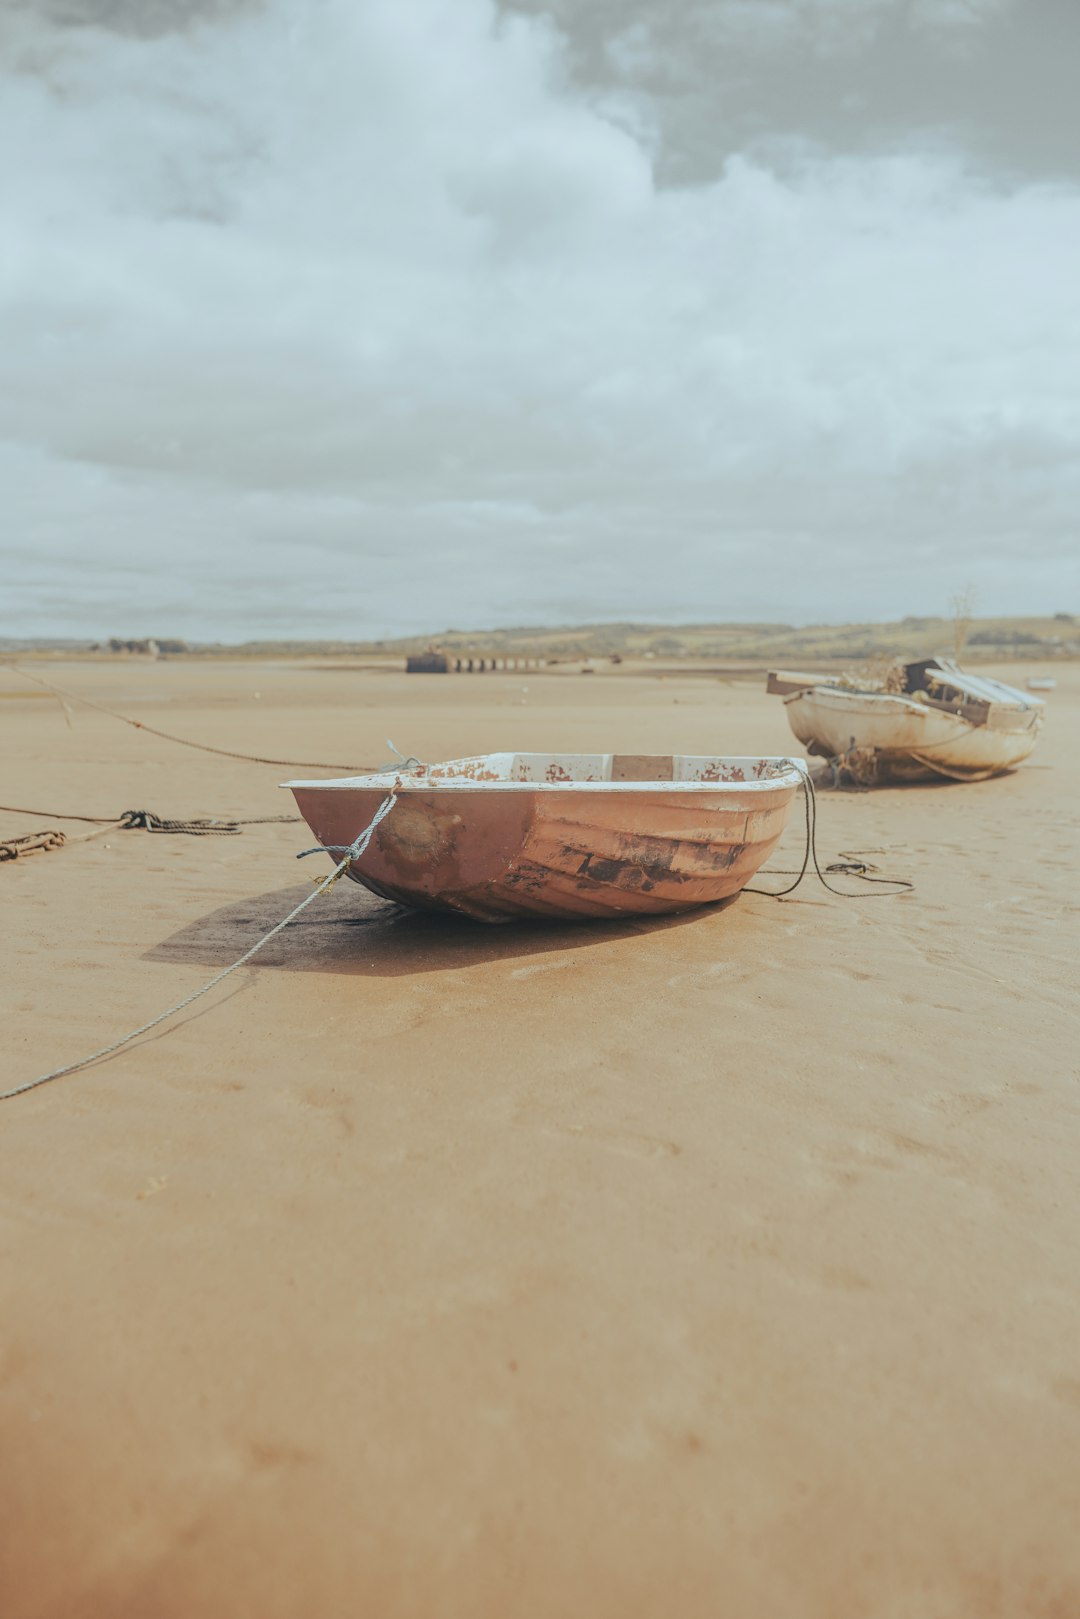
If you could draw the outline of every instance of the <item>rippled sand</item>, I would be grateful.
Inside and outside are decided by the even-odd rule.
[[[184,1021],[100,1066],[0,1106],[0,1604],[4,1619],[356,1619],[678,1615],[682,1619],[1064,1619],[1080,1612],[1080,1020],[1080,669],[1066,668],[1033,761],[999,781],[821,797],[821,851],[887,848],[876,863],[918,884],[910,898],[840,900],[809,884],[783,904],[747,895],[723,910],[646,924],[494,929],[401,916],[346,882]],[[50,664],[54,679],[163,728],[243,751],[361,765],[385,757],[384,739],[429,759],[500,749],[788,753],[782,704],[752,685],[631,674],[419,677],[287,665]],[[306,828],[282,824],[216,840],[119,833],[0,867],[4,1085],[77,1058],[196,988],[311,890]],[[170,816],[286,813],[285,770],[212,758],[37,697],[0,670],[4,803],[104,815],[139,806]],[[798,864],[802,826],[793,823],[775,865]],[[0,814],[0,837],[54,823]]]

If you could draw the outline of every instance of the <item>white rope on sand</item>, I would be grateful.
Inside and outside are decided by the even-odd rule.
[[[10,1099],[51,1081],[68,1075],[106,1058],[182,1011],[215,987],[245,964],[316,899],[329,890],[351,861],[364,853],[376,828],[396,804],[396,796],[392,791],[382,802],[370,823],[347,850],[332,872],[286,916],[233,963],[219,972],[205,984],[174,1005],[126,1035],[86,1057],[0,1093],[0,1100]]]

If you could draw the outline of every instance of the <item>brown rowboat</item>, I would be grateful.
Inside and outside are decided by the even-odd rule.
[[[337,861],[368,824],[389,794],[397,799],[361,855],[349,862],[348,875],[377,894],[412,906],[455,912],[486,922],[505,922],[519,917],[590,918],[677,912],[717,901],[740,891],[763,864],[781,835],[806,767],[789,759],[698,756],[553,755],[501,753],[350,778],[286,783],[317,839]]]

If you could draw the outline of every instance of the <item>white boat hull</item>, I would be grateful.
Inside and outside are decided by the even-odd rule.
[[[1035,747],[1042,716],[1038,709],[990,717],[992,721],[977,726],[959,715],[925,705],[907,696],[864,693],[817,685],[784,700],[791,729],[811,754],[836,759],[855,752],[872,751],[877,757],[879,773],[905,779],[939,775],[956,779],[981,779],[1011,769],[1027,758]]]

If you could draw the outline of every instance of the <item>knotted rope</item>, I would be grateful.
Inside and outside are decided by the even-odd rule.
[[[179,819],[163,818],[148,810],[129,810],[111,818],[61,815],[29,809],[0,806],[4,812],[95,823],[95,831],[73,835],[54,828],[35,833],[0,839],[0,862],[18,859],[39,852],[48,852],[70,844],[90,840],[110,831],[141,830],[153,833],[197,836],[238,835],[243,827],[251,825],[293,823],[303,818],[289,815],[242,819],[207,818]]]
[[[360,857],[366,849],[376,828],[397,802],[396,796],[392,791],[382,802],[367,827],[359,834],[330,874],[286,916],[256,942],[237,960],[216,974],[205,984],[177,1003],[134,1030],[79,1061],[64,1066],[0,1093],[0,1100],[10,1099],[47,1083],[85,1068],[108,1057],[187,1008],[243,966],[317,898],[329,890],[351,861]]]
[[[13,860],[38,852],[46,852],[62,847],[67,840],[66,834],[57,829],[49,829],[43,831],[16,837],[0,840],[0,862]],[[97,835],[92,832],[89,836]]]
[[[0,805],[0,811],[50,819],[71,820],[92,823],[103,831],[140,829],[151,833],[194,836],[237,835],[244,826],[295,823],[303,820],[301,816],[283,815],[252,818],[164,818],[149,810],[127,810],[119,816],[95,817]],[[0,862],[13,860],[38,852],[46,852],[101,835],[99,831],[73,836],[57,829],[50,829],[46,832],[0,839]],[[427,768],[416,757],[403,755],[390,738],[386,744],[396,758],[388,764],[377,767],[377,774],[397,765],[398,771],[421,770]],[[343,848],[329,852],[345,852]]]
[[[247,819],[225,819],[201,818],[186,820],[162,818],[147,810],[129,810],[124,812],[120,825],[125,830],[138,829],[153,833],[178,834],[199,836],[216,835],[239,835],[242,827],[248,825],[294,823],[303,817],[287,815]]]

